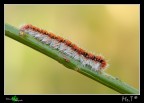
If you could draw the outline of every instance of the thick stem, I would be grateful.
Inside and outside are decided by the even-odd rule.
[[[74,59],[67,56],[65,56],[57,50],[53,49],[47,45],[42,43],[31,36],[29,35],[23,35],[23,36],[19,34],[20,30],[8,24],[5,24],[5,35],[18,41],[38,51],[52,58],[62,64],[68,68],[76,71],[94,80],[99,82],[104,85],[120,93],[127,94],[138,94],[139,92],[138,90],[127,84],[118,79],[117,78],[110,75],[104,72],[97,72],[92,70],[88,67],[83,67],[80,63],[80,62],[74,60]],[[65,60],[68,59],[69,61]]]

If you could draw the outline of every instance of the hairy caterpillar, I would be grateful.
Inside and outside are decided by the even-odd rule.
[[[106,61],[103,57],[98,55],[99,56],[93,55],[95,54],[90,53],[79,47],[75,44],[70,41],[59,36],[57,36],[54,34],[45,30],[39,28],[30,24],[26,24],[26,25],[21,26],[20,31],[21,33],[24,32],[30,35],[39,40],[43,43],[49,45],[51,48],[56,49],[65,55],[75,59],[75,60],[80,62],[83,66],[90,66],[91,70],[97,71],[100,70],[104,70],[107,66],[108,65]]]

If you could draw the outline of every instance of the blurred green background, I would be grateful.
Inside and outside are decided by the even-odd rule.
[[[110,65],[106,72],[116,77],[138,89],[139,89],[139,44],[140,40],[139,23],[139,11],[139,5],[4,5],[5,11],[5,22],[18,28],[22,24],[29,23],[41,28],[45,29],[54,33],[70,40],[86,50],[92,52],[96,54],[100,54],[104,55]],[[56,61],[48,57],[43,54],[32,49],[12,39],[5,36],[5,48],[4,52],[5,54],[4,75],[5,79],[4,88],[5,94],[120,94],[115,91],[93,80],[67,68],[60,64]]]

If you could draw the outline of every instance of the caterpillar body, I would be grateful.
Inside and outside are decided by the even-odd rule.
[[[97,71],[100,70],[104,70],[108,65],[106,61],[102,56],[98,55],[97,56],[91,53],[86,51],[70,41],[54,34],[45,30],[39,28],[30,24],[27,24],[20,27],[20,32],[22,32],[23,34],[23,32],[28,34],[39,40],[43,43],[49,45],[51,48],[56,49],[65,55],[75,59],[75,60],[80,62],[83,66],[90,66],[91,70]]]

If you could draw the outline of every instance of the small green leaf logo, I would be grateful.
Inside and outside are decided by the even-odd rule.
[[[13,96],[11,99],[13,102],[14,103],[17,101],[18,101],[18,97],[17,96]]]

